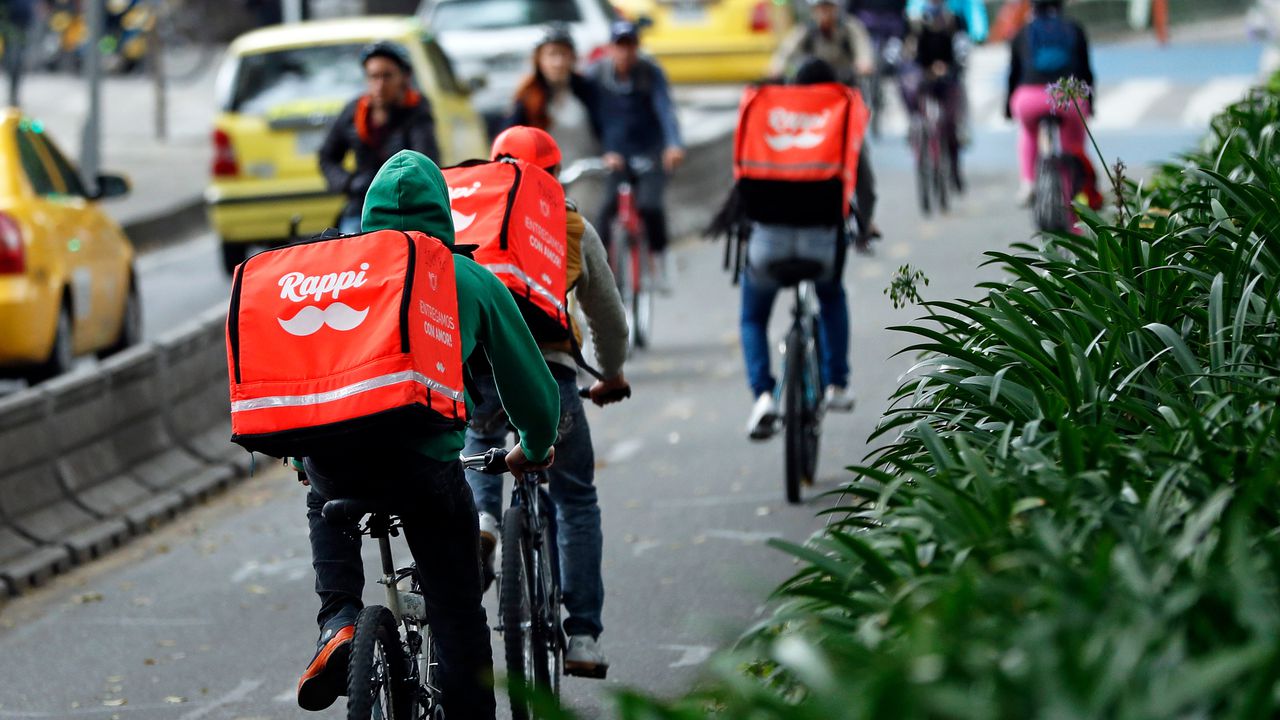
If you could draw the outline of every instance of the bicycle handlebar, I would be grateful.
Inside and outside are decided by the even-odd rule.
[[[492,448],[484,453],[475,455],[461,457],[461,462],[466,469],[475,470],[488,474],[500,475],[509,471],[506,461],[507,452],[506,448]]]
[[[606,401],[618,401],[632,397],[631,389],[629,385],[627,387],[616,389],[606,394],[602,399]],[[592,399],[590,387],[580,387],[578,393],[579,397],[585,399]]]

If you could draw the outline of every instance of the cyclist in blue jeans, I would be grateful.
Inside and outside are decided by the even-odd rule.
[[[786,259],[812,260],[821,264],[824,269],[814,283],[820,308],[821,358],[822,375],[826,385],[825,404],[829,411],[852,412],[856,398],[849,388],[849,318],[846,295],[841,278],[848,236],[845,226],[796,226],[754,223],[747,244],[747,263],[741,279],[740,335],[749,385],[756,400],[748,421],[748,436],[754,440],[764,440],[776,433],[779,409],[774,393],[777,384],[771,370],[768,330],[769,320],[780,285],[767,271],[771,262]],[[837,81],[836,72],[829,63],[810,56],[799,64],[792,79],[793,84],[812,84]]]
[[[594,481],[595,461],[590,429],[579,394],[574,346],[569,342],[536,338],[542,354],[559,387],[561,413],[555,449],[556,463],[545,473],[554,506],[564,607],[567,615],[562,627],[568,639],[564,660],[566,674],[603,679],[609,665],[600,647],[603,601],[601,516]],[[566,260],[568,286],[589,322],[599,373],[605,378],[591,386],[591,399],[600,406],[622,399],[616,393],[630,389],[622,371],[628,349],[628,329],[624,310],[600,237],[571,201],[567,201]],[[477,372],[475,381],[484,399],[471,412],[464,453],[475,454],[503,445],[508,434],[507,418],[491,376]],[[503,504],[501,477],[468,470],[466,474],[479,514],[481,552],[487,578],[493,578],[493,561]],[[493,158],[516,157],[558,175],[562,153],[550,135],[536,128],[518,126],[505,131],[494,141]]]

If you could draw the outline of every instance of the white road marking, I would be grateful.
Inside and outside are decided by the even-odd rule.
[[[300,557],[263,563],[256,560],[246,561],[232,576],[230,581],[234,584],[240,584],[251,578],[264,577],[283,577],[288,581],[296,581],[308,578],[313,570],[310,559]]]
[[[656,548],[661,547],[662,543],[657,541],[649,540],[642,540],[635,543],[633,547],[633,557],[639,557],[646,552]]]
[[[1137,126],[1156,101],[1174,90],[1174,83],[1166,78],[1137,78],[1124,81],[1114,86],[1103,86],[1099,93],[1099,109],[1091,126],[1096,130],[1124,129]]]
[[[204,717],[218,708],[245,700],[252,692],[262,685],[263,680],[242,680],[236,688],[224,695],[203,706],[196,708],[181,716],[178,720],[197,720]]]
[[[746,544],[759,544],[782,536],[778,533],[774,532],[756,531],[741,531],[725,529],[712,529],[703,532],[703,534],[708,537],[739,542]]]
[[[661,645],[660,649],[681,653],[679,659],[669,665],[670,668],[675,668],[702,665],[712,655],[714,648],[702,645]]]
[[[1182,122],[1184,126],[1199,128],[1207,126],[1208,121],[1228,104],[1244,97],[1250,87],[1254,85],[1256,79],[1251,76],[1229,76],[1216,79],[1202,86],[1191,95],[1182,116]]]

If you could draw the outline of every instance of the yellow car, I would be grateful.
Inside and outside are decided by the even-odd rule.
[[[706,83],[747,82],[763,78],[767,73],[772,54],[796,21],[796,13],[789,0],[618,0],[614,3],[626,17],[649,24],[641,36],[643,50],[657,60],[674,83]]]
[[[401,44],[412,60],[414,84],[432,103],[438,140],[445,165],[489,154],[482,124],[469,102],[467,89],[454,76],[449,61],[420,20],[410,17],[369,17],[300,23],[266,28],[247,33],[231,43],[217,79],[219,113],[214,122],[212,183],[205,194],[212,226],[221,238],[224,268],[230,273],[253,244],[279,244],[296,233],[314,234],[334,225],[345,199],[329,192],[319,169],[317,154],[332,120],[348,102],[366,90],[359,53],[369,43],[383,39]]]
[[[95,352],[103,357],[141,340],[141,308],[134,271],[132,246],[116,222],[98,208],[97,199],[127,194],[128,182],[120,176],[100,175],[94,192],[87,191],[74,167],[59,150],[39,122],[23,118],[17,109],[0,111],[0,373],[39,381],[69,369],[76,355]]]

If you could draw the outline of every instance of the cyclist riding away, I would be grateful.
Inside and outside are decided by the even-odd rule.
[[[747,424],[749,438],[764,440],[775,432],[780,410],[774,393],[777,383],[771,371],[768,332],[769,318],[781,284],[770,273],[770,266],[778,261],[807,260],[818,265],[815,286],[820,308],[821,364],[827,410],[850,413],[856,400],[849,387],[849,319],[846,294],[841,280],[848,237],[844,220],[857,177],[855,170],[866,124],[866,110],[857,94],[839,86],[835,70],[822,59],[808,58],[798,66],[791,84],[810,87],[807,92],[790,92],[788,107],[762,105],[760,112],[792,117],[797,128],[819,139],[811,151],[807,143],[781,152],[770,122],[757,122],[740,128],[739,153],[757,147],[750,159],[736,158],[738,205],[750,223],[745,268],[742,273],[740,333],[748,381],[755,402]],[[747,165],[758,168],[760,177],[746,176]],[[824,168],[821,178],[808,179],[814,168]],[[752,117],[743,112],[744,124]]]
[[[307,500],[313,561],[321,607],[317,619],[321,629],[317,652],[298,684],[298,702],[305,710],[323,710],[345,691],[353,622],[361,607],[364,582],[359,537],[329,524],[320,513],[327,499],[352,496],[386,500],[400,517],[421,581],[440,662],[442,690],[450,718],[493,719],[496,707],[490,683],[492,672],[490,633],[481,601],[483,591],[476,510],[459,461],[466,432],[460,427],[415,437],[408,447],[371,437],[358,453],[312,451],[303,462],[311,487]],[[503,399],[508,418],[520,431],[520,441],[506,458],[513,473],[535,470],[550,464],[560,415],[556,384],[508,289],[491,273],[467,257],[453,255],[457,302],[456,328],[462,361],[483,355],[490,359],[494,386]],[[363,209],[362,230],[420,231],[452,247],[455,238],[447,185],[437,165],[419,153],[404,150],[393,157],[373,179]],[[417,305],[409,310],[451,330],[452,318]]]
[[[573,38],[564,23],[550,25],[533,52],[532,71],[517,87],[512,112],[504,127],[530,126],[547,131],[554,138],[562,153],[563,163],[566,167],[579,159],[599,156],[601,126],[597,97],[598,89],[594,82],[576,71],[577,55]]]
[[[655,61],[639,53],[639,28],[633,22],[617,21],[611,28],[611,42],[608,55],[590,67],[587,74],[599,87],[598,106],[602,129],[603,161],[611,173],[604,195],[604,202],[597,225],[606,248],[612,248],[612,225],[617,213],[617,189],[633,165],[644,164],[644,171],[634,172],[632,188],[653,256],[657,283],[660,288],[670,288],[669,261],[666,254],[669,234],[663,200],[666,178],[683,163],[685,153],[667,76]]]
[[[952,13],[946,6],[946,0],[928,0],[925,10],[919,18],[912,21],[906,45],[906,55],[911,61],[910,70],[904,72],[905,95],[914,120],[919,122],[923,108],[921,100],[924,93],[936,99],[943,112],[945,137],[952,173],[951,181],[957,190],[964,190],[960,161],[960,151],[963,144],[961,126],[965,102],[962,78],[962,47],[967,43],[964,19]]]
[[[1051,99],[1048,86],[1066,77],[1074,77],[1085,82],[1096,93],[1086,34],[1082,27],[1062,15],[1063,0],[1033,0],[1033,18],[1012,40],[1005,116],[1019,123],[1018,151],[1021,183],[1018,195],[1019,202],[1026,206],[1032,200],[1038,151],[1038,129],[1042,118],[1053,115],[1061,120],[1060,136],[1064,151],[1090,166],[1084,147],[1085,130],[1083,121],[1074,108],[1057,109]],[[1080,109],[1086,115],[1092,115],[1091,98],[1080,100]]]
[[[362,209],[366,194],[375,175],[387,160],[401,150],[415,150],[438,162],[440,155],[435,132],[433,113],[428,98],[413,87],[411,62],[405,49],[395,42],[381,41],[369,45],[361,52],[361,63],[365,73],[368,92],[349,103],[334,120],[318,153],[320,168],[331,191],[344,194],[348,199],[338,219],[338,230],[344,234],[360,233]],[[347,153],[354,151],[356,168],[349,172],[344,165]]]
[[[555,445],[556,465],[545,473],[556,512],[555,520],[563,601],[568,615],[562,626],[568,640],[564,661],[567,674],[603,678],[609,666],[597,643],[603,628],[602,538],[601,517],[594,480],[595,464],[590,430],[577,387],[580,341],[539,332],[546,323],[533,316],[529,319],[547,364],[560,387],[560,433]],[[622,373],[628,347],[628,330],[623,307],[602,242],[593,227],[579,213],[573,202],[568,200],[565,245],[566,285],[588,320],[601,379],[590,388],[591,399],[599,406],[617,401],[630,388]],[[497,136],[492,149],[493,159],[516,158],[557,176],[563,159],[552,137],[536,128],[516,126]],[[478,507],[482,555],[487,577],[491,578],[502,507],[502,477],[469,470],[466,474]],[[482,375],[476,379],[485,400],[475,407],[463,454],[475,454],[504,443],[508,423],[490,379]],[[578,329],[570,318],[570,331],[577,335]]]
[[[989,30],[989,19],[985,2],[981,0],[946,0],[946,4],[951,13],[964,21],[967,33],[970,40],[975,43],[980,44],[986,41]],[[907,19],[917,19],[921,17],[932,0],[908,0],[906,9]]]
[[[793,29],[780,45],[771,62],[770,76],[777,78],[797,71],[800,63],[815,58],[823,60],[833,71],[838,81],[854,88],[860,87],[859,79],[874,71],[874,57],[870,39],[866,29],[857,19],[846,16],[835,0],[810,0],[811,22]],[[858,160],[855,210],[860,230],[854,240],[860,253],[869,251],[871,241],[882,236],[874,220],[877,195],[869,148],[864,146]]]

